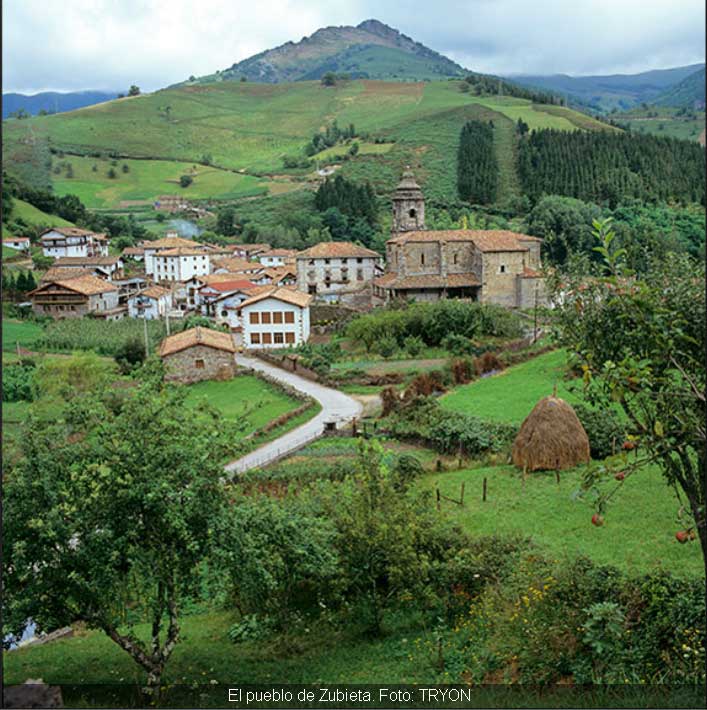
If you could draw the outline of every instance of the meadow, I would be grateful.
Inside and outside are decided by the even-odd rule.
[[[207,199],[231,199],[268,193],[267,182],[251,176],[206,166],[165,160],[119,160],[91,157],[68,156],[60,159],[55,158],[53,180],[55,191],[57,195],[74,194],[89,208],[120,206],[135,201],[154,202],[159,195],[178,195],[190,200]],[[185,174],[193,180],[187,187],[180,187],[180,178]]]
[[[66,220],[58,216],[48,214],[35,207],[29,203],[17,198],[13,198],[12,220],[21,219],[29,225],[36,226],[48,226],[63,227],[74,226],[73,223]]]
[[[37,339],[42,335],[42,327],[35,322],[15,319],[3,318],[2,323],[2,351],[15,351],[18,344],[22,348],[31,349],[36,343]]]
[[[340,127],[353,123],[358,133],[370,135],[360,142],[360,154],[344,166],[347,173],[373,179],[387,191],[405,164],[414,165],[432,198],[457,193],[454,181],[456,147],[461,127],[469,119],[493,120],[499,125],[498,146],[504,173],[502,197],[513,193],[514,176],[507,174],[512,163],[513,126],[520,117],[532,128],[551,127],[566,130],[607,128],[603,124],[564,108],[537,106],[526,100],[500,96],[475,97],[461,92],[459,81],[397,82],[359,80],[339,82],[335,87],[324,87],[318,82],[270,85],[225,81],[207,85],[186,85],[135,97],[121,99],[67,113],[5,123],[4,148],[11,170],[27,164],[26,154],[30,147],[39,154],[42,144],[67,154],[53,157],[53,170],[63,162],[72,162],[74,178],[66,178],[66,169],[46,175],[60,194],[72,191],[93,206],[118,206],[122,200],[142,200],[177,190],[175,181],[196,163],[197,177],[184,194],[194,197],[240,197],[258,194],[268,185],[254,178],[283,173],[282,160],[285,155],[301,155],[311,136],[336,119]],[[115,180],[108,178],[104,160],[118,155]],[[338,145],[318,157],[323,160],[346,151],[348,146]],[[272,192],[292,188],[288,183],[273,183]],[[154,159],[137,166],[129,158]],[[123,175],[120,166],[126,161],[130,171]],[[246,174],[223,174],[218,168]],[[41,169],[42,160],[36,160],[35,173]],[[386,143],[374,143],[370,138],[383,139]]]

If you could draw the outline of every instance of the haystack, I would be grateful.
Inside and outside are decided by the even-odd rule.
[[[565,401],[553,395],[541,399],[523,422],[513,445],[512,458],[515,465],[528,471],[541,470],[563,470],[590,461],[590,447],[588,437],[573,408]]]

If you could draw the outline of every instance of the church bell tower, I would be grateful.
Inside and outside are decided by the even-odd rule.
[[[393,208],[393,214],[392,233],[425,230],[425,205],[424,196],[421,189],[415,180],[412,172],[408,166],[404,172],[402,178],[395,191],[392,198]]]

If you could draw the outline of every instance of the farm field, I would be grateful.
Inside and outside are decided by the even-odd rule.
[[[20,347],[30,349],[33,345],[35,340],[42,334],[42,327],[36,323],[29,321],[24,321],[15,319],[3,318],[2,323],[2,351],[15,351],[18,342]]]
[[[557,395],[571,403],[579,401],[579,397],[573,393],[564,377],[566,360],[566,353],[560,349],[539,356],[490,376],[459,387],[441,398],[440,403],[445,408],[491,420],[520,424],[540,399],[553,393],[553,387],[557,385]]]
[[[347,153],[353,143],[357,142],[359,147],[358,151],[358,155],[381,155],[387,153],[394,147],[394,143],[379,143],[361,142],[354,139],[347,144],[340,145],[336,145],[321,151],[312,156],[313,161],[325,161],[335,157]]]
[[[145,201],[152,202],[160,195],[177,194],[188,199],[228,199],[267,193],[267,183],[257,178],[201,165],[162,160],[112,160],[89,157],[68,156],[56,163],[55,171],[61,168],[61,172],[52,176],[57,195],[74,194],[89,208],[115,206],[124,201]],[[180,187],[179,180],[182,175],[189,175],[193,181],[187,188]],[[66,168],[70,164],[74,177],[68,177]],[[114,179],[107,176],[110,170],[114,171]],[[129,171],[124,172],[125,165]]]
[[[245,422],[246,427],[242,435],[248,435],[280,416],[297,408],[301,402],[261,379],[252,375],[243,374],[226,381],[205,381],[188,386],[187,402],[194,405],[204,400],[220,411],[227,420]]]
[[[456,191],[453,181],[455,151],[460,130],[466,119],[479,118],[507,124],[499,141],[507,152],[514,123],[521,117],[533,128],[551,127],[574,131],[578,126],[590,129],[607,127],[567,109],[549,112],[525,100],[508,97],[473,97],[461,92],[457,81],[406,83],[362,80],[342,82],[334,87],[324,87],[318,82],[270,85],[233,82],[182,86],[132,98],[125,98],[63,114],[6,122],[3,140],[8,165],[26,163],[27,141],[31,140],[37,153],[43,144],[72,154],[115,153],[133,158],[158,159],[166,165],[135,166],[129,160],[130,172],[124,175],[119,168],[124,161],[118,158],[117,179],[109,179],[103,165],[94,173],[95,158],[53,157],[53,169],[63,162],[72,162],[75,177],[67,179],[64,171],[46,174],[61,195],[71,190],[95,206],[118,206],[121,200],[147,199],[174,191],[178,177],[194,164],[210,161],[217,168],[242,171],[251,175],[224,175],[214,168],[197,167],[197,179],[183,194],[195,196],[246,196],[266,186],[252,177],[282,172],[282,158],[287,155],[303,155],[303,148],[314,134],[336,119],[340,127],[353,123],[357,131],[387,141],[383,144],[360,140],[360,155],[346,163],[345,173],[375,178],[378,188],[386,187],[408,162],[419,168],[419,178],[431,197]],[[345,144],[327,149],[320,159],[347,151]],[[273,192],[292,187],[286,184],[273,183]],[[507,154],[501,162],[509,164]]]
[[[443,495],[459,499],[461,482],[465,484],[465,507],[442,501],[443,511],[473,536],[514,534],[531,537],[539,547],[560,558],[584,555],[601,564],[609,564],[633,573],[644,573],[655,568],[663,568],[677,575],[699,575],[704,568],[699,545],[679,545],[674,536],[680,525],[676,517],[680,504],[656,467],[648,467],[626,480],[621,491],[608,506],[603,527],[594,527],[590,520],[594,510],[591,503],[572,498],[581,483],[582,469],[561,472],[559,485],[553,472],[533,472],[523,485],[521,472],[510,465],[444,472],[426,476],[421,484],[432,490],[438,486]],[[483,478],[488,480],[487,502],[481,502]]]

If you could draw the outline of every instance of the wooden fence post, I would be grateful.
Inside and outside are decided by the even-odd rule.
[[[460,505],[463,507],[464,503],[465,483],[466,482],[462,482],[461,485]]]
[[[441,508],[440,507],[440,493],[439,488],[436,488],[436,505],[438,512]]]
[[[488,478],[484,477],[483,482],[483,486],[482,501],[486,503],[487,497],[487,479]]]

